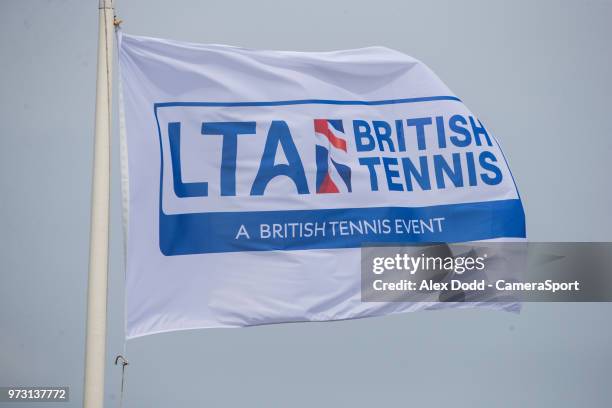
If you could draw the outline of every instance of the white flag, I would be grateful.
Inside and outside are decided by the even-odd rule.
[[[337,320],[395,313],[419,309],[427,305],[401,302],[361,302],[360,247],[365,244],[432,242],[456,242],[525,237],[524,213],[514,181],[495,137],[422,62],[391,49],[379,47],[329,52],[262,51],[219,45],[204,45],[125,35],[120,35],[119,52],[128,152],[127,316],[128,338],[160,332],[196,328],[234,327],[284,322]]]

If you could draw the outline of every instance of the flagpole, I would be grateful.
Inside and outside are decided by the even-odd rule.
[[[85,366],[83,407],[88,408],[103,408],[104,398],[104,384],[106,349],[107,272],[108,266],[109,218],[110,177],[111,94],[112,68],[113,27],[114,9],[113,0],[99,0],[99,30],[94,147],[89,264],[87,308]]]

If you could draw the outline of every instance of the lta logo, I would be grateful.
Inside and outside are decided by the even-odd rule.
[[[323,193],[339,193],[341,188],[345,191],[352,192],[351,181],[351,168],[341,161],[345,161],[347,152],[347,142],[344,136],[344,128],[342,120],[318,119],[314,119],[314,129],[318,142],[316,146],[316,192],[320,194]]]

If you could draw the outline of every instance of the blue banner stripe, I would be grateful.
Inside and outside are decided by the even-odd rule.
[[[441,242],[461,242],[505,237],[514,238],[526,238],[523,207],[519,199],[420,207],[396,207],[271,211],[201,213],[169,215],[160,212],[160,250],[166,255],[178,255],[246,251],[295,250],[340,248],[358,248],[364,243]],[[274,238],[264,239],[260,237],[260,225],[318,222],[328,224],[335,221],[349,221],[390,219],[393,225],[396,220],[425,220],[444,216],[443,230],[431,232],[425,229],[419,234],[396,233],[395,229],[387,234],[375,233],[331,236],[331,229],[327,229],[325,236]],[[249,232],[250,238],[236,236],[242,225]]]

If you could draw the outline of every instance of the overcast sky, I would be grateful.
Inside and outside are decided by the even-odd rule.
[[[426,62],[486,125],[502,145],[524,201],[529,238],[533,240],[574,241],[612,240],[611,193],[612,124],[610,120],[612,1],[482,0],[275,1],[117,0],[117,9],[127,33],[199,42],[222,43],[265,49],[330,50],[383,44]],[[129,341],[125,407],[184,407],[441,406],[573,406],[612,407],[610,380],[612,330],[610,323],[612,304],[527,304],[520,315],[479,310],[425,312],[343,322],[278,325],[235,330],[202,330],[162,334]],[[2,1],[0,100],[0,271],[0,385],[70,385],[72,407],[81,406],[82,393],[91,170],[97,35],[97,0],[51,1]],[[111,362],[123,349],[123,265],[117,133],[113,137],[112,231],[108,334],[107,407],[119,406],[120,372]]]

